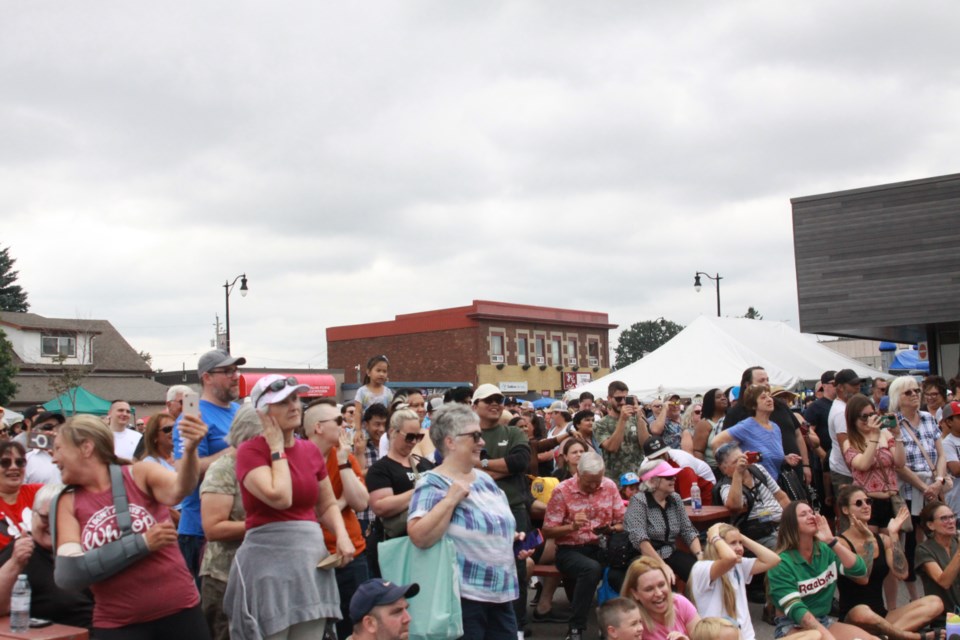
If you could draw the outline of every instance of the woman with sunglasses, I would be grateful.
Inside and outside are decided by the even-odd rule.
[[[924,634],[916,632],[943,613],[943,602],[935,596],[929,595],[898,608],[884,606],[883,585],[888,575],[894,576],[895,580],[903,580],[907,574],[907,561],[899,540],[900,527],[910,516],[905,507],[885,525],[886,534],[874,532],[868,524],[873,521],[872,509],[877,503],[863,487],[854,484],[843,486],[837,498],[840,511],[849,521],[850,527],[838,535],[840,542],[862,558],[867,566],[867,575],[855,578],[844,576],[838,577],[839,605],[839,619],[876,634],[895,640],[934,640],[935,634]]]
[[[905,581],[911,601],[919,597],[916,586],[915,555],[918,541],[922,540],[918,516],[925,502],[939,500],[945,488],[952,488],[952,479],[946,470],[946,462],[940,438],[940,430],[934,417],[927,412],[920,409],[922,399],[920,386],[912,376],[901,376],[894,379],[888,386],[890,412],[895,415],[905,453],[905,466],[897,471],[900,478],[900,494],[913,516],[913,531],[907,532],[904,545],[910,571]]]
[[[272,636],[289,639],[322,637],[327,618],[340,618],[339,596],[332,571],[317,570],[318,563],[330,556],[318,521],[336,537],[339,560],[333,566],[344,566],[352,561],[355,550],[344,524],[322,455],[313,443],[295,438],[294,433],[301,425],[301,405],[298,393],[310,389],[293,378],[272,374],[258,380],[251,392],[252,405],[262,416],[263,434],[243,443],[236,453],[236,473],[246,514],[246,534],[232,564],[224,599],[224,609],[230,621],[230,637],[234,640],[259,639]]]
[[[946,504],[937,500],[929,503],[924,507],[919,516],[920,524],[927,535],[927,539],[918,545],[916,552],[916,567],[924,587],[924,592],[938,597],[942,600],[945,611],[950,612],[960,611],[960,546],[957,534],[957,514]]]
[[[426,460],[413,456],[412,451],[424,437],[417,414],[408,408],[393,412],[388,427],[390,447],[386,456],[374,463],[367,472],[366,481],[370,505],[377,519],[373,526],[376,540],[383,540],[406,535],[406,515],[413,493],[415,483],[420,475],[434,466]]]
[[[233,559],[246,533],[245,519],[246,515],[236,474],[236,449],[246,441],[262,434],[263,428],[258,412],[250,405],[244,405],[236,412],[225,441],[231,448],[209,466],[200,487],[201,515],[206,544],[199,572],[201,579],[201,606],[212,636],[212,640],[229,640],[229,621],[223,610],[223,599]]]
[[[26,451],[23,445],[13,440],[0,442],[0,548],[6,547],[14,538],[22,534],[23,516],[24,510],[32,506],[36,492],[43,486],[41,483],[25,484]]]
[[[846,410],[847,439],[842,443],[844,459],[851,471],[855,484],[860,486],[872,500],[871,518],[869,522],[870,530],[876,533],[896,516],[891,504],[891,499],[897,492],[897,471],[905,466],[905,452],[898,424],[887,428],[881,428],[880,418],[871,400],[862,394],[856,394],[847,401]]]
[[[175,471],[173,448],[173,432],[175,419],[168,414],[162,413],[154,415],[150,418],[144,431],[144,452],[141,460],[153,462],[159,464],[168,470]]]
[[[477,469],[484,444],[479,418],[469,407],[449,402],[435,413],[430,430],[431,439],[444,458],[441,464],[424,475],[414,491],[409,510],[408,530],[411,541],[419,548],[428,548],[445,536],[452,540],[455,547],[461,582],[460,591],[465,640],[515,640],[518,629],[513,603],[520,594],[513,543],[515,536],[516,521],[505,494],[488,474]]]

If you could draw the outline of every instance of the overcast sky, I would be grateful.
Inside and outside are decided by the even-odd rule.
[[[391,319],[393,315],[492,300],[602,311],[621,327],[660,316],[685,324],[716,309],[712,282],[695,294],[693,272],[721,273],[723,315],[743,315],[751,304],[768,318],[798,327],[790,197],[958,172],[960,107],[957,26],[960,4],[944,2],[392,2],[191,2],[20,2],[6,6],[0,26],[0,244],[10,247],[33,311],[48,317],[108,319],[161,369],[192,368],[213,337],[215,315],[224,313],[224,281],[246,271],[251,293],[231,296],[232,350],[259,366],[324,367],[326,327]]]

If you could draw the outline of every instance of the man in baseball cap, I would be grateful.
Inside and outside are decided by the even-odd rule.
[[[411,618],[407,609],[409,605],[407,599],[416,596],[420,591],[419,584],[399,585],[380,579],[371,579],[361,584],[350,600],[349,612],[353,627],[352,640],[406,640],[409,635],[409,626]]]
[[[236,401],[239,397],[239,387],[240,373],[237,367],[246,363],[245,358],[232,356],[224,350],[213,350],[205,353],[199,359],[197,369],[201,387],[199,405],[199,418],[208,428],[207,434],[200,442],[197,448],[201,475],[218,457],[235,450],[228,446],[225,439],[239,406]],[[181,517],[178,527],[178,542],[188,568],[200,585],[198,575],[205,542],[205,537],[200,514],[200,495],[198,488],[181,503]],[[182,413],[177,420],[173,434],[174,456],[179,461],[182,456],[183,448],[178,425],[187,417]]]

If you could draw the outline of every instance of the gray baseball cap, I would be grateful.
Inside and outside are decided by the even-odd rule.
[[[232,356],[224,350],[213,350],[207,352],[201,356],[198,362],[198,375],[202,376],[204,373],[208,373],[210,370],[221,367],[238,366],[246,364],[245,358]]]

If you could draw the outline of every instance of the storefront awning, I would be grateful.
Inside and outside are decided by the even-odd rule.
[[[325,397],[336,397],[337,393],[335,376],[324,374],[300,374],[295,376],[299,383],[309,385],[310,389],[299,396],[308,398]],[[268,374],[241,373],[240,380],[240,397],[244,398],[249,396],[252,389],[258,380]],[[278,374],[287,377],[293,374]]]

